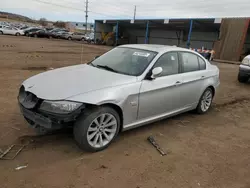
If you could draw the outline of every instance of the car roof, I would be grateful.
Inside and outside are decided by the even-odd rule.
[[[164,45],[148,44],[132,44],[130,45],[122,45],[118,47],[122,47],[133,48],[139,49],[151,51],[157,52],[160,53],[158,52],[174,51],[172,50],[181,51],[191,51],[187,49],[174,46]]]

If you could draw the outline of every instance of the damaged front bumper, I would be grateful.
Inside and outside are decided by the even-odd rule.
[[[44,128],[53,130],[60,129],[67,126],[72,126],[74,122],[81,113],[82,113],[83,109],[84,108],[80,108],[73,112],[72,113],[63,115],[59,114],[52,114],[36,111],[31,110],[27,109],[21,104],[19,104],[21,113],[22,113],[24,117],[33,128],[44,127]]]

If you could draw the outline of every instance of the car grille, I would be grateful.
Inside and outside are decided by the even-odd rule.
[[[23,105],[24,107],[28,109],[32,109],[35,108],[39,101],[39,98],[35,97],[37,96],[32,93],[27,91],[26,92],[24,86],[21,86],[18,97],[19,103]]]

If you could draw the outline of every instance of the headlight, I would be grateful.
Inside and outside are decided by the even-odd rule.
[[[242,64],[245,65],[250,66],[250,59],[243,59]]]
[[[81,103],[69,101],[50,101],[46,100],[44,101],[43,101],[40,107],[40,109],[44,111],[49,112],[60,114],[66,114],[71,112],[75,110],[81,106],[83,104]]]

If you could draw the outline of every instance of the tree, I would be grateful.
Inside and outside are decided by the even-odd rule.
[[[47,26],[48,22],[46,18],[40,18],[40,21],[39,19],[38,23],[43,26]]]
[[[53,25],[60,28],[65,28],[66,27],[66,23],[62,21],[56,21]]]

